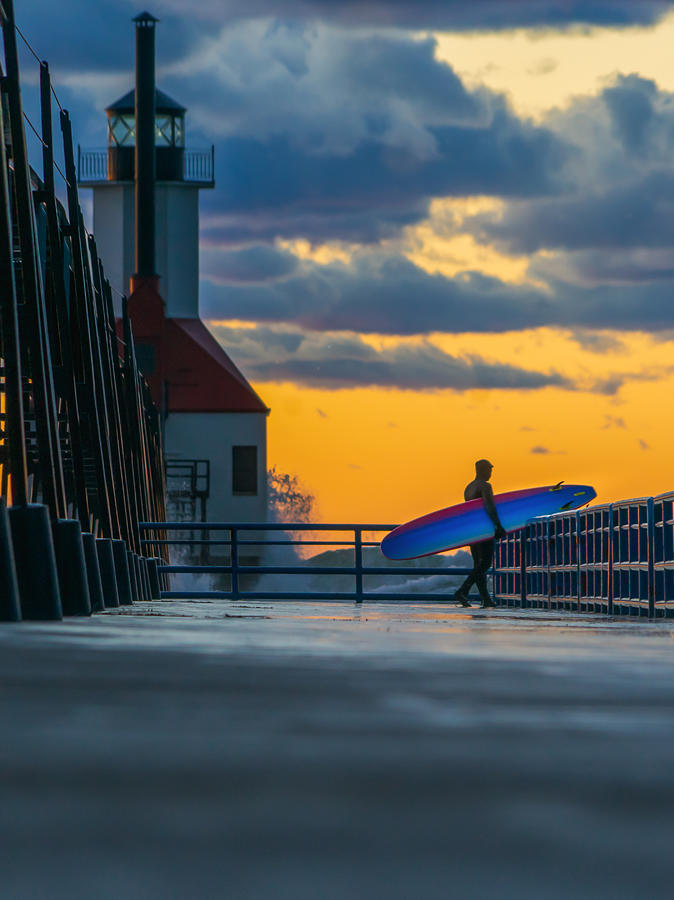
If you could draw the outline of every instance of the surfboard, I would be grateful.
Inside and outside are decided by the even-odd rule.
[[[392,560],[413,559],[458,548],[494,537],[494,526],[484,507],[484,501],[480,498],[445,508],[412,520],[395,528],[381,542],[382,553]],[[580,508],[591,502],[596,496],[595,490],[589,485],[567,485],[560,484],[495,494],[494,499],[500,520],[506,533],[523,527],[532,518]]]

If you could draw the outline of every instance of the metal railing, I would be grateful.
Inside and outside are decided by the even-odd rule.
[[[673,513],[674,491],[652,497],[635,498],[533,520],[524,528],[496,544],[494,569],[494,594],[501,605],[543,609],[563,609],[580,612],[600,612],[619,615],[662,616],[674,614],[674,522]]]
[[[360,603],[366,600],[428,600],[453,600],[454,587],[448,587],[446,593],[415,592],[408,594],[393,591],[367,590],[367,577],[385,575],[394,577],[467,575],[473,569],[454,566],[431,566],[406,562],[369,566],[362,556],[365,549],[380,546],[378,540],[364,538],[364,534],[386,533],[397,526],[388,524],[343,524],[285,523],[146,522],[139,525],[142,534],[147,531],[164,534],[170,532],[208,532],[208,538],[141,538],[149,556],[160,556],[159,550],[168,546],[219,547],[227,562],[204,564],[168,564],[158,566],[159,573],[168,576],[184,573],[229,576],[227,588],[207,590],[163,590],[162,598],[198,599],[215,598],[238,600],[348,600]],[[282,565],[250,563],[250,556],[264,555],[264,549],[272,547],[321,547],[350,548],[353,565],[335,566],[318,565],[308,560],[306,564]],[[298,590],[266,590],[261,587],[244,589],[243,580],[253,581],[270,575],[294,577],[323,576],[348,576],[353,579],[353,589],[324,591],[309,587]],[[297,533],[330,533],[322,539],[292,537]],[[227,532],[226,538],[214,539],[210,536],[216,532]]]
[[[77,159],[77,180],[80,185],[93,184],[107,181],[109,177],[109,161],[108,152],[106,148],[84,149],[78,146]],[[214,184],[214,145],[207,149],[185,149],[183,156],[183,181],[188,182],[194,182],[202,184]]]

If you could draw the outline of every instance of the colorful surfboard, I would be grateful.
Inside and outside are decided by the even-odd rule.
[[[461,547],[493,537],[495,528],[484,508],[483,499],[477,499],[458,504],[420,517],[397,527],[386,536],[381,543],[381,550],[387,558],[396,560],[417,558]],[[541,487],[495,494],[494,499],[500,520],[506,532],[522,528],[530,518],[579,508],[591,502],[596,496],[595,489],[586,485],[564,485],[561,481],[558,485]]]

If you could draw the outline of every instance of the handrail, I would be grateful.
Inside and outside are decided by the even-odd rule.
[[[670,491],[651,497],[637,497],[531,520],[525,527],[497,544],[494,567],[494,592],[501,603],[509,606],[656,617],[674,614],[674,492]]]
[[[238,600],[350,600],[360,604],[365,600],[398,600],[410,598],[395,591],[367,590],[364,580],[371,576],[386,575],[402,577],[468,575],[473,569],[456,566],[427,566],[410,563],[368,566],[363,558],[363,548],[379,546],[379,540],[363,540],[363,532],[389,532],[396,526],[392,524],[370,523],[315,523],[269,522],[253,523],[191,522],[140,522],[140,533],[165,534],[169,532],[208,532],[208,536],[199,539],[141,538],[142,545],[196,545],[228,548],[227,563],[194,564],[174,563],[158,566],[159,573],[169,576],[183,573],[196,574],[230,575],[230,590],[185,591],[167,590],[161,592],[162,598],[179,598],[186,599],[219,598]],[[353,565],[337,566],[300,565],[254,564],[240,553],[243,547],[304,546],[349,546],[353,551]],[[242,589],[241,579],[266,575],[307,576],[351,576],[354,580],[354,589],[329,591],[309,590],[291,591]],[[296,538],[269,540],[266,533],[292,532],[351,532],[353,536],[350,540],[303,540]],[[447,594],[413,592],[414,600],[454,601],[454,590],[450,588]],[[211,532],[229,531],[229,539],[211,539]],[[239,534],[258,532],[254,540],[241,540]]]

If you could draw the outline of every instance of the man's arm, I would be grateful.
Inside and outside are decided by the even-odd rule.
[[[495,535],[498,539],[504,537],[506,533],[500,522],[494,500],[493,490],[490,484],[485,483],[481,490],[481,494],[483,499],[486,512],[493,523],[495,527]]]

